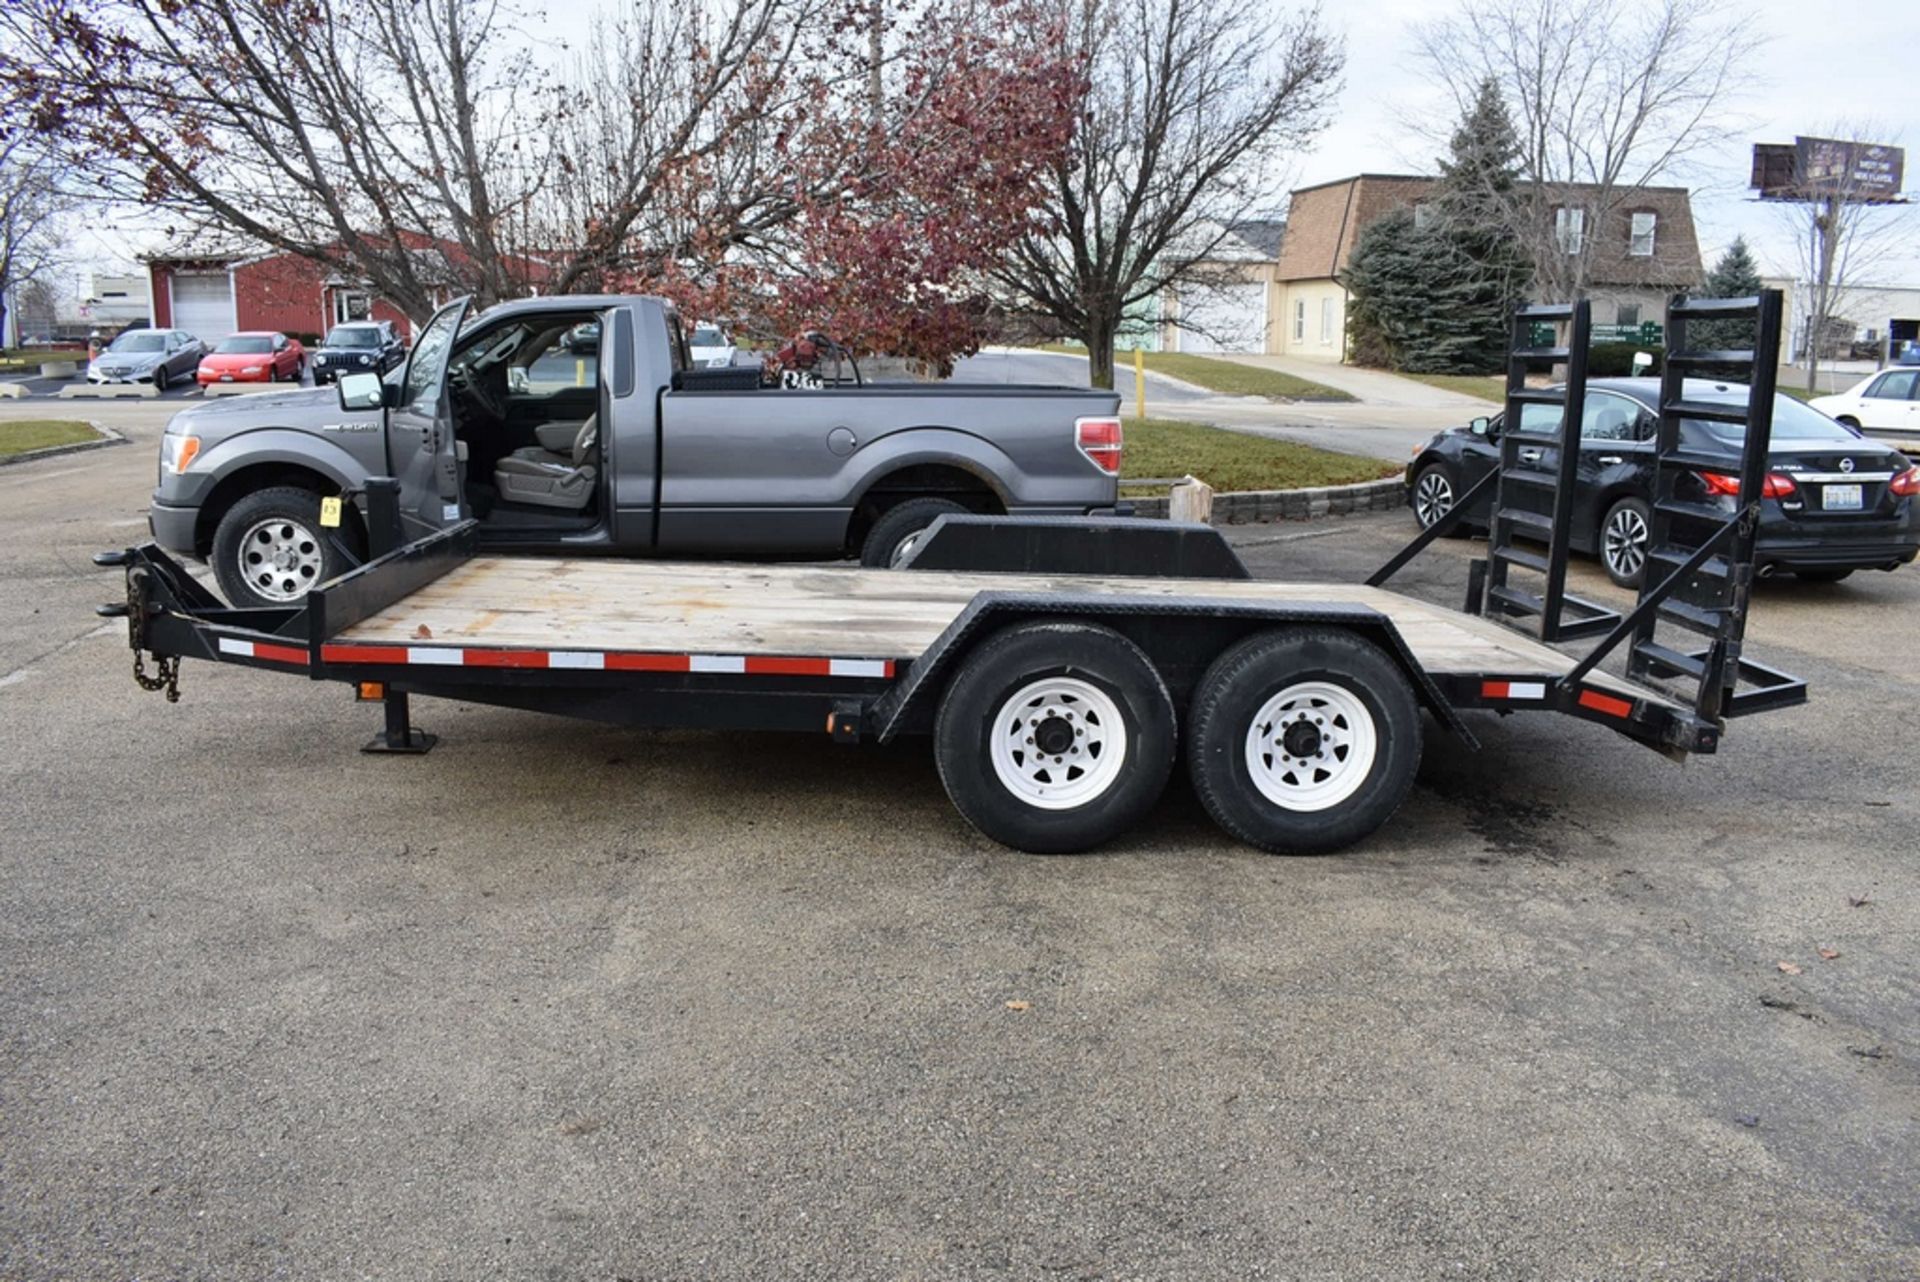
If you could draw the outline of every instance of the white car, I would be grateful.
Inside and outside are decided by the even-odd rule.
[[[1897,367],[1881,371],[1838,394],[1809,400],[1809,406],[1843,423],[1871,434],[1898,437],[1902,441],[1920,441],[1920,367]]]
[[[702,324],[695,327],[688,339],[690,358],[695,367],[707,368],[732,366],[735,358],[735,346],[727,334],[716,325]]]

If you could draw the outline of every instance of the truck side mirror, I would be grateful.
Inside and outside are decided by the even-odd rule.
[[[336,385],[339,402],[343,410],[354,411],[380,409],[385,403],[385,389],[379,375],[371,373],[352,373],[343,375],[338,379]]]

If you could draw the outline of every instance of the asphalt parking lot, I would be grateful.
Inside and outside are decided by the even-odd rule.
[[[951,811],[924,746],[848,750],[781,736],[633,732],[422,700],[416,719],[444,739],[424,758],[361,757],[377,716],[336,688],[240,669],[188,666],[177,707],[134,688],[124,639],[90,613],[120,588],[88,555],[139,539],[163,406],[99,407],[135,444],[0,469],[0,876],[0,1277],[1909,1279],[1920,1275],[1920,873],[1915,872],[1920,569],[1760,590],[1750,649],[1813,682],[1810,706],[1735,723],[1720,754],[1677,766],[1596,726],[1554,718],[1476,716],[1477,754],[1430,730],[1416,794],[1379,837],[1339,857],[1281,860],[1232,845],[1178,783],[1148,826],[1097,855],[1036,859],[990,845]],[[1411,530],[1397,513],[1233,532],[1260,575],[1347,581],[1381,562]],[[1472,545],[1441,543],[1400,586],[1451,603]],[[1611,592],[1589,564],[1579,590]]]

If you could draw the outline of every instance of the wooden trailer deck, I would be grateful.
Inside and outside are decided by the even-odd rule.
[[[859,570],[802,566],[484,557],[473,559],[332,639],[346,645],[691,653],[705,655],[910,660],[919,657],[977,594],[983,590],[1146,596],[1199,596],[1258,601],[1359,603],[1388,616],[1421,664],[1431,673],[1558,677],[1571,669],[1575,659],[1494,622],[1381,589],[1349,584]],[[1596,669],[1584,683],[1679,709],[1673,701]]]

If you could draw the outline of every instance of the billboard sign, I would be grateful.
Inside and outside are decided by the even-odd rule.
[[[1797,137],[1793,144],[1755,144],[1750,185],[1758,189],[1763,199],[1808,200],[1835,197],[1854,203],[1891,203],[1899,200],[1904,176],[1904,150],[1894,146],[1833,139]]]

